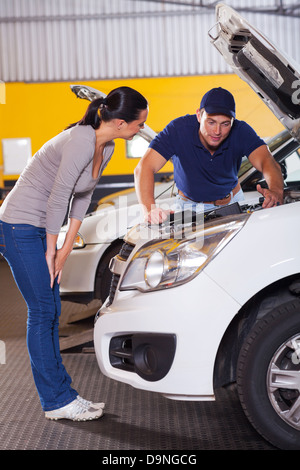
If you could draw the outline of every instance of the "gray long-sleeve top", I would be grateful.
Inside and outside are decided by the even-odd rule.
[[[67,212],[68,205],[71,198],[69,217],[82,220],[89,206],[94,189],[104,169],[112,156],[114,149],[114,141],[110,142],[104,147],[103,158],[97,179],[93,178],[92,173],[96,139],[95,130],[90,126],[78,125],[62,132],[47,142],[33,157],[20,176],[16,184],[4,201],[0,209],[0,219],[5,222],[10,223],[28,224],[46,228],[47,233],[58,234]]]

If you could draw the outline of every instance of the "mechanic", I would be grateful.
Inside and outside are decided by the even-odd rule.
[[[71,387],[71,379],[62,363],[59,347],[59,319],[61,308],[59,285],[62,270],[65,262],[73,247],[73,243],[89,205],[93,191],[103,171],[113,154],[115,137],[130,140],[143,128],[148,114],[148,102],[139,92],[128,87],[120,87],[111,91],[106,98],[98,98],[91,102],[83,118],[69,127],[47,142],[33,157],[20,176],[16,184],[5,200],[0,210],[0,252],[9,264],[18,287],[26,302],[28,308],[27,331],[27,343],[32,371],[45,417],[49,419],[70,419],[76,421],[83,421],[97,419],[103,415],[104,403],[94,403],[79,396],[76,390]],[[56,249],[57,239],[70,203],[68,231],[61,249]]]
[[[283,203],[283,180],[280,167],[274,159],[265,143],[246,122],[235,119],[235,101],[233,95],[225,89],[218,87],[210,90],[203,96],[200,106],[195,115],[188,115],[180,117],[172,121],[154,138],[144,156],[135,169],[135,184],[139,201],[143,206],[146,221],[155,224],[163,222],[168,216],[168,211],[155,206],[154,195],[154,175],[172,158],[174,169],[174,177],[178,190],[175,210],[182,210],[188,207],[196,211],[211,209],[243,200],[243,193],[238,180],[238,173],[243,156],[247,157],[253,166],[263,174],[268,186],[267,190],[257,184],[257,189],[264,197],[263,207],[266,208]]]

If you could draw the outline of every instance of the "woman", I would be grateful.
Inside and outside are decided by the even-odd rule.
[[[114,139],[119,137],[130,141],[144,125],[148,112],[147,100],[138,92],[128,87],[120,87],[110,92],[106,98],[100,98],[91,102],[83,118],[46,143],[34,156],[5,200],[0,210],[0,251],[9,263],[16,282],[27,304],[28,309],[27,330],[27,343],[33,375],[46,418],[53,419],[63,418],[81,421],[99,418],[103,414],[104,404],[91,402],[84,399],[70,386],[71,380],[63,365],[59,349],[58,325],[61,308],[59,293],[59,284],[64,263],[72,249],[74,240],[90,202],[93,191],[114,150]],[[57,237],[66,215],[69,206],[69,227],[63,246],[56,251]]]

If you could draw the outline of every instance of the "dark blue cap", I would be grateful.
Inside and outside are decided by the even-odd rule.
[[[203,97],[200,105],[200,109],[204,108],[208,114],[221,114],[230,116],[235,118],[235,101],[233,95],[228,91],[220,87],[218,88],[214,88],[207,92]]]

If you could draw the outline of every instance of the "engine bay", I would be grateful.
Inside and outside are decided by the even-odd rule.
[[[218,207],[204,212],[202,222],[206,223],[215,219],[230,216],[241,214],[250,214],[257,211],[262,210],[264,200],[263,196],[250,202],[238,202],[224,206]],[[170,234],[182,229],[187,228],[187,226],[195,226],[199,221],[199,214],[193,211],[187,210],[188,211],[171,213],[170,218],[160,226],[159,231],[165,235],[169,232]],[[295,202],[300,201],[300,190],[296,189],[286,188],[284,192],[284,200],[283,204],[289,204]]]
[[[241,202],[241,204],[237,203],[232,204],[224,206],[211,210],[204,213],[204,221],[213,219],[214,218],[243,213],[251,213],[262,209],[264,198],[260,197],[257,202],[251,203],[245,203]],[[295,202],[300,201],[300,190],[296,188],[295,189],[287,188],[284,191],[284,200],[283,204],[289,204]]]

